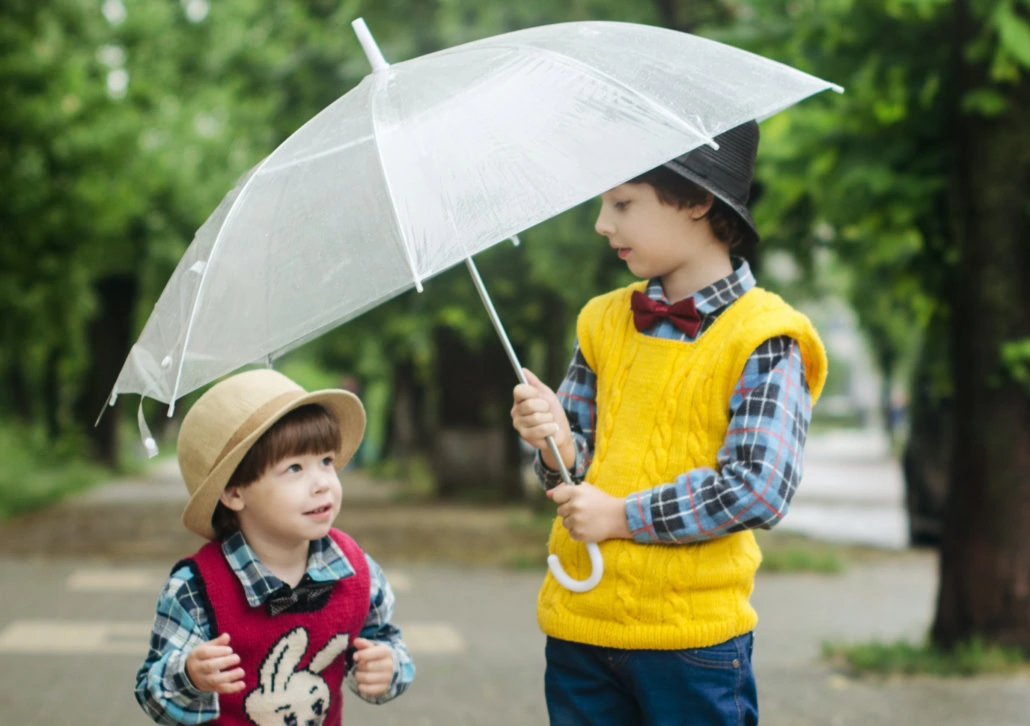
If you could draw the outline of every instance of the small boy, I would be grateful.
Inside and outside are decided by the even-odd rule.
[[[195,554],[176,564],[159,597],[149,653],[138,671],[135,696],[146,713],[158,723],[281,724],[342,724],[342,682],[367,702],[384,703],[406,691],[416,672],[398,628],[391,623],[394,595],[379,566],[347,535],[331,527],[341,505],[341,487],[337,473],[350,459],[364,435],[365,415],[358,397],[344,390],[307,391],[274,370],[252,370],[228,378],[209,389],[184,417],[178,441],[178,460],[190,497],[183,515],[184,526],[210,541]]]
[[[801,476],[803,447],[812,407],[824,384],[826,352],[810,321],[776,296],[756,287],[747,263],[730,251],[759,239],[747,206],[758,142],[758,127],[753,121],[719,135],[720,150],[700,148],[602,194],[596,229],[642,281],[590,300],[580,313],[573,362],[556,395],[527,370],[528,383],[514,388],[513,426],[537,450],[537,471],[558,509],[549,544],[571,577],[584,580],[591,567],[581,542],[599,542],[606,569],[598,587],[580,594],[563,589],[548,573],[538,599],[538,621],[547,635],[545,689],[551,724],[685,724],[714,726],[758,723],[758,706],[751,657],[756,614],[749,601],[761,555],[752,530],[773,527],[784,515]],[[577,486],[562,485],[545,438],[551,435]]]

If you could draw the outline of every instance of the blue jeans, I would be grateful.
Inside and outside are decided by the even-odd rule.
[[[757,690],[751,664],[753,634],[749,633],[710,647],[675,651],[653,650],[626,650],[597,647],[548,637],[546,647],[545,691],[551,726],[755,726],[758,722]]]

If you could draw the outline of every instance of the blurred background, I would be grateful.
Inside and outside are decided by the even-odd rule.
[[[750,261],[760,283],[810,315],[829,349],[830,379],[813,416],[806,477],[783,530],[805,538],[782,546],[787,569],[834,570],[841,552],[818,543],[899,552],[923,545],[921,605],[903,632],[951,656],[964,647],[1001,648],[1008,666],[1030,653],[1030,85],[1030,3],[1025,0],[522,0],[233,0],[7,0],[0,12],[0,525],[0,554],[7,558],[87,552],[115,563],[184,554],[196,544],[170,535],[154,545],[155,519],[110,509],[98,528],[94,514],[73,527],[65,501],[144,501],[150,515],[168,503],[167,529],[177,526],[174,444],[181,404],[173,419],[149,399],[142,406],[163,451],[156,464],[145,459],[136,425],[137,403],[124,396],[94,425],[129,349],[195,231],[238,178],[314,114],[358,83],[370,69],[349,24],[363,16],[391,63],[505,31],[570,20],[616,20],[659,25],[702,35],[771,57],[846,87],[845,95],[821,94],[764,122],[752,206],[763,240]],[[371,536],[390,561],[462,561],[539,566],[549,516],[508,418],[514,375],[465,270],[457,268],[287,355],[276,367],[306,387],[346,387],[361,395],[369,414],[366,438],[344,479]],[[526,232],[519,248],[499,244],[476,259],[522,362],[555,387],[568,366],[577,311],[589,297],[629,281],[628,272],[592,229],[597,207],[587,203]],[[504,559],[482,553],[503,530],[514,544]],[[454,531],[424,524],[440,512]]]

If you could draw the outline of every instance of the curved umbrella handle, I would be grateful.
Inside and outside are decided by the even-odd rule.
[[[528,383],[521,364],[512,346],[471,255],[465,262],[477,291],[520,383]],[[548,560],[549,568],[558,582],[569,590],[575,592],[585,592],[595,588],[604,573],[604,565],[598,545],[594,543],[586,544],[592,567],[591,575],[583,581],[571,579],[563,569],[556,555],[549,555]],[[552,455],[557,462],[563,482],[570,486],[576,486],[563,461],[553,438],[549,436],[546,440]]]
[[[575,580],[564,571],[557,555],[553,554],[549,555],[547,559],[548,566],[555,579],[564,587],[573,592],[585,592],[594,588],[602,578],[604,570],[604,562],[600,552],[598,544],[591,542],[586,545],[592,568],[590,576],[583,580]]]

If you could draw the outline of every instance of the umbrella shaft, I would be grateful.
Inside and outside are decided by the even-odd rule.
[[[524,384],[528,382],[523,372],[521,364],[511,344],[509,339],[471,255],[465,261],[474,284],[497,334],[520,382]],[[574,484],[559,452],[553,437],[547,437],[547,443],[550,451],[557,463],[563,482],[568,485]]]

